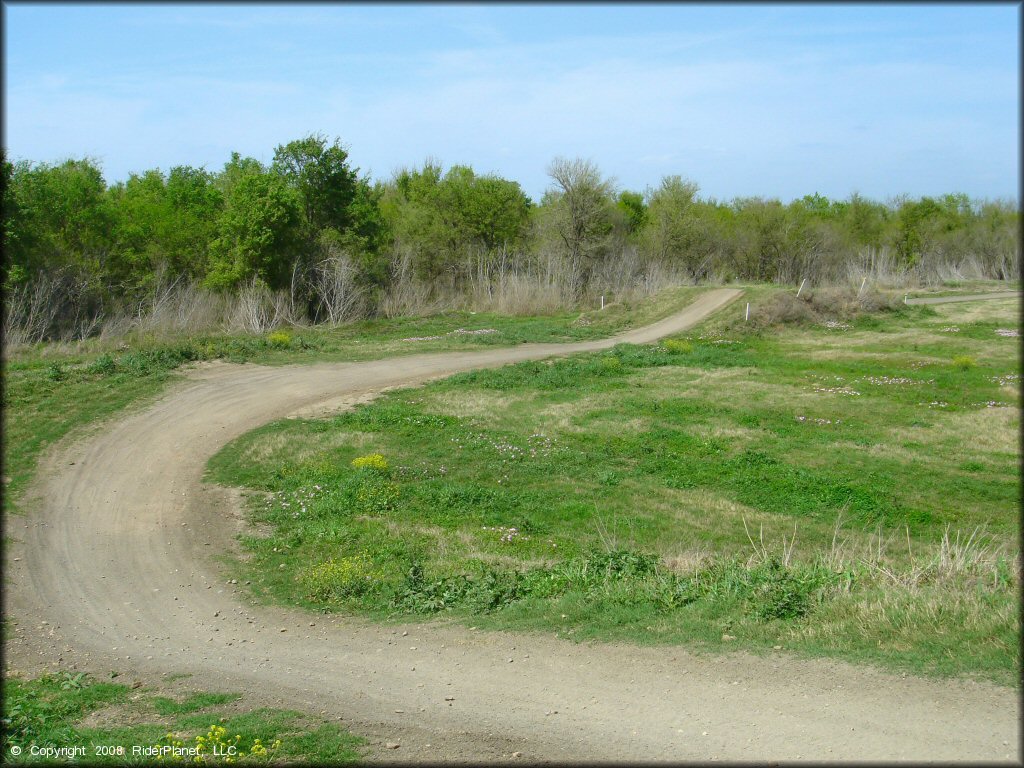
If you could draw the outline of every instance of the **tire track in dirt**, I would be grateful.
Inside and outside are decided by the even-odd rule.
[[[189,672],[206,689],[243,690],[272,703],[326,713],[380,745],[385,739],[401,743],[399,750],[376,750],[372,760],[479,761],[507,760],[518,750],[527,761],[766,759],[1015,759],[1019,707],[1015,691],[981,683],[919,680],[826,660],[799,660],[781,654],[760,658],[745,654],[698,656],[677,648],[641,648],[623,645],[579,645],[545,634],[482,633],[440,622],[397,627],[254,604],[243,586],[226,584],[215,562],[239,530],[231,492],[201,483],[205,463],[225,443],[268,421],[324,404],[364,399],[385,388],[419,383],[460,371],[613,346],[622,341],[643,343],[689,327],[740,295],[737,289],[718,289],[702,295],[689,308],[665,321],[606,340],[572,344],[531,344],[495,350],[416,355],[381,361],[278,367],[216,365],[197,370],[153,405],[114,421],[101,432],[55,453],[41,469],[28,517],[13,519],[5,585],[8,616],[19,621],[6,646],[16,660],[64,658],[89,669],[123,669],[144,676]]]

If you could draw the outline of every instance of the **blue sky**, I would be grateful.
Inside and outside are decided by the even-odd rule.
[[[589,158],[621,188],[642,190],[672,173],[698,182],[703,196],[721,199],[757,195],[787,200],[814,192],[842,198],[855,191],[877,200],[960,191],[982,198],[1019,197],[1019,12],[1018,5],[381,5],[74,5],[5,3],[4,143],[13,158],[48,162],[87,155],[100,161],[109,182],[134,172],[183,164],[219,169],[234,150],[269,162],[275,145],[316,132],[342,139],[354,164],[378,179],[429,158],[515,179],[536,200],[548,185],[545,167],[556,156]]]

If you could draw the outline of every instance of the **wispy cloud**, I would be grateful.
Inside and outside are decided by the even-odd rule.
[[[745,194],[794,196],[817,190],[842,196],[855,189],[874,195],[960,189],[983,195],[1011,194],[1017,189],[1017,116],[1019,85],[1014,37],[956,13],[957,27],[922,24],[927,8],[885,14],[880,9],[771,7],[747,12],[667,6],[634,12],[603,5],[587,16],[564,7],[159,6],[148,11],[105,9],[102,18],[75,10],[81,29],[63,28],[48,15],[46,56],[31,44],[40,15],[10,13],[6,141],[16,155],[38,159],[77,153],[103,156],[112,179],[148,167],[181,163],[220,165],[233,149],[265,159],[276,144],[315,130],[339,136],[350,145],[354,162],[381,175],[431,156],[514,177],[536,198],[547,184],[543,169],[555,154],[591,157],[624,186],[641,189],[671,172],[689,176],[719,198]]]

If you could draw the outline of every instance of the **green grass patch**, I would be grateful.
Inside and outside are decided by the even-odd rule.
[[[154,707],[160,715],[187,714],[214,706],[230,703],[241,698],[241,694],[227,693],[196,693],[181,701],[165,697],[153,697],[152,702]]]
[[[943,332],[935,309],[900,305],[868,315],[854,311],[831,322],[819,313],[790,323],[748,324],[735,305],[669,344],[621,345],[604,352],[463,373],[421,388],[396,391],[334,418],[276,422],[239,438],[210,461],[211,479],[255,489],[250,515],[269,534],[244,538],[251,559],[236,566],[263,599],[390,618],[447,614],[484,626],[565,632],[569,636],[763,650],[780,643],[797,652],[857,659],[926,673],[977,675],[1013,684],[1019,667],[1016,558],[1019,532],[1018,347],[993,332],[970,339]],[[1015,329],[1018,319],[1004,306],[970,322]],[[752,307],[779,307],[771,289],[752,290]],[[379,468],[354,467],[353,460],[379,454]],[[790,552],[780,543],[796,526],[797,542]],[[974,357],[973,367],[949,364],[963,353]],[[977,649],[972,655],[955,653],[961,640]],[[885,639],[899,625],[899,642]]]
[[[358,762],[366,741],[333,725],[295,711],[260,708],[236,711],[241,695],[193,692],[180,701],[148,692],[138,697],[126,685],[98,682],[85,673],[63,672],[34,679],[7,678],[4,682],[2,755],[5,763],[27,763],[80,762],[110,764],[136,764],[175,759],[174,749],[196,751],[183,757],[186,762],[295,762],[313,764]],[[228,712],[212,709],[236,703],[236,710]],[[148,751],[136,754],[135,746]]]

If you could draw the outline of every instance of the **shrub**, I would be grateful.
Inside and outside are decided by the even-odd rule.
[[[664,347],[670,354],[686,354],[692,352],[693,348],[692,344],[688,341],[675,339],[667,339],[662,342]]]
[[[290,346],[292,339],[291,335],[288,332],[279,330],[269,334],[268,341],[271,346],[277,348],[286,348]]]
[[[55,362],[48,367],[46,375],[49,380],[53,382],[59,382],[67,378],[67,373],[63,366],[59,363]]]
[[[371,475],[361,479],[356,488],[356,502],[360,512],[367,514],[382,514],[394,510],[399,496],[399,489],[396,484],[376,475]]]
[[[374,453],[352,459],[351,465],[357,469],[364,469],[383,474],[388,471],[388,465],[387,461],[383,455],[379,453]]]
[[[374,569],[367,553],[361,552],[357,554],[337,560],[331,559],[313,566],[302,573],[299,579],[310,599],[325,601],[339,600],[364,594],[375,582],[379,581],[379,575]]]
[[[116,370],[116,363],[114,359],[110,354],[105,353],[101,355],[89,366],[88,371],[95,374],[108,375],[112,373]]]
[[[966,355],[961,355],[959,356],[955,356],[952,360],[952,365],[956,368],[962,371],[966,371],[976,367],[977,363],[973,357]]]
[[[782,572],[756,586],[749,602],[749,612],[756,618],[763,621],[775,619],[793,619],[806,615],[811,607],[811,595],[805,585],[786,572]]]

